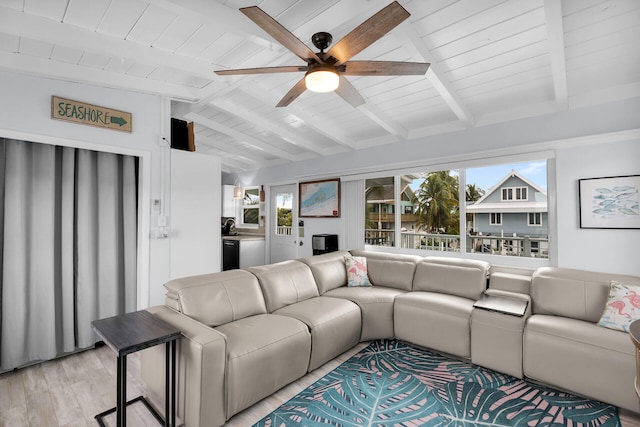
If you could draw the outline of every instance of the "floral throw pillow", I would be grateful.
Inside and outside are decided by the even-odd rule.
[[[345,257],[345,263],[347,274],[348,283],[348,287],[367,287],[371,286],[368,276],[366,260],[366,257]]]
[[[600,326],[621,331],[628,332],[630,323],[637,319],[640,319],[640,286],[635,286],[615,281],[611,281],[610,289],[608,298],[604,312],[598,324]]]

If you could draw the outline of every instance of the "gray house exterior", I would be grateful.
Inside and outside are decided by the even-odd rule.
[[[545,191],[512,169],[498,184],[487,191],[484,196],[474,203],[466,207],[467,213],[472,215],[469,232],[473,235],[515,237],[521,237],[525,236],[546,238],[548,234],[548,222],[547,195]]]

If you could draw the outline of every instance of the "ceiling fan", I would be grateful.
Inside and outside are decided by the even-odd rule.
[[[430,63],[383,61],[350,61],[351,58],[375,42],[410,16],[410,15],[396,0],[365,21],[325,52],[332,42],[331,34],[324,32],[315,33],[311,39],[314,46],[321,52],[315,53],[293,34],[257,6],[241,8],[239,10],[276,40],[304,61],[307,65],[295,66],[282,66],[214,71],[219,75],[261,74],[291,72],[305,72],[305,76],[284,96],[276,106],[281,107],[287,106],[307,89],[317,92],[327,92],[334,91],[355,108],[366,102],[344,75],[369,76],[411,75],[425,75]]]

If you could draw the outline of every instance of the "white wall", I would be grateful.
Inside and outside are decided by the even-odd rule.
[[[312,159],[248,172],[238,177],[237,182],[243,186],[277,183],[307,181],[315,178],[341,176],[348,174],[397,168],[409,165],[421,165],[459,159],[470,159],[507,152],[518,153],[534,150],[541,146],[548,148],[546,142],[640,128],[640,97],[598,106],[491,125],[472,127],[466,130],[424,137],[396,145],[392,144],[382,145],[368,149],[356,150],[319,159]],[[235,175],[224,175],[223,183],[232,184],[237,180]]]
[[[168,129],[169,113],[168,102],[157,96],[136,93],[10,73],[0,72],[0,99],[3,105],[0,117],[0,137],[9,137],[39,142],[69,145],[93,149],[101,149],[136,155],[146,156],[146,164],[141,167],[141,175],[146,175],[149,182],[147,199],[162,199],[167,209],[170,204],[169,185],[169,161],[165,165],[165,171],[161,170],[161,153],[163,149],[159,143],[163,129]],[[132,113],[132,134],[66,122],[51,119],[51,95],[59,96]],[[152,238],[147,240],[146,248],[142,248],[145,259],[141,261],[148,265],[143,274],[143,289],[139,289],[139,307],[164,303],[163,284],[168,280],[170,239],[158,239]],[[162,174],[166,179],[166,190],[162,198],[161,190]],[[146,210],[148,219],[150,208],[148,204],[139,208]],[[150,230],[143,230],[147,237]]]
[[[218,220],[221,202],[220,158],[182,150],[171,150],[171,192],[172,196],[171,217],[171,244],[170,279],[220,271],[221,257],[221,228]]]
[[[557,175],[557,194],[558,228],[557,235],[559,247],[558,266],[640,276],[640,229],[627,230],[595,229],[580,229],[578,199],[578,179],[630,175],[640,175],[640,139],[628,141],[593,145],[586,144],[568,148],[561,148],[556,151]]]
[[[244,175],[223,177],[226,182],[238,180],[242,185],[255,185],[285,182],[307,181],[316,178],[327,178],[424,165],[466,162],[480,158],[552,150],[557,153],[554,171],[557,181],[557,255],[551,262],[561,267],[578,268],[640,276],[640,230],[579,230],[577,198],[577,178],[640,174],[640,140],[612,143],[605,138],[594,143],[591,136],[625,134],[637,135],[640,128],[640,97],[628,100],[505,123],[470,128],[464,131],[426,137],[403,143],[396,148],[393,144],[333,156],[253,171]],[[343,217],[336,219],[319,219],[305,220],[305,245],[299,249],[299,256],[311,255],[311,235],[315,233],[339,233],[342,250],[344,230],[349,226]],[[579,139],[578,146],[572,139]]]
[[[304,244],[298,248],[298,256],[301,257],[311,256],[313,254],[312,249],[312,234],[337,234],[339,239],[338,244],[340,250],[345,250],[344,237],[344,227],[345,221],[340,218],[300,218],[304,221],[305,227],[305,237],[300,239]]]

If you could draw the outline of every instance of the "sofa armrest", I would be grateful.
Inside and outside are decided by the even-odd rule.
[[[532,305],[531,298],[529,295],[521,293],[508,291],[497,289],[490,289],[485,290],[485,294],[491,296],[498,296],[518,299],[522,300],[527,301],[527,307],[523,316],[522,317],[526,319],[531,315],[532,311]]]
[[[211,328],[185,315],[165,306],[154,306],[147,310],[180,330],[183,336],[178,340],[177,353],[177,413],[187,426],[220,426],[226,422],[224,389],[226,356],[226,341],[223,335]],[[141,352],[141,375],[147,385],[160,400],[164,402],[165,387],[164,383],[165,355],[164,346],[155,346]]]

